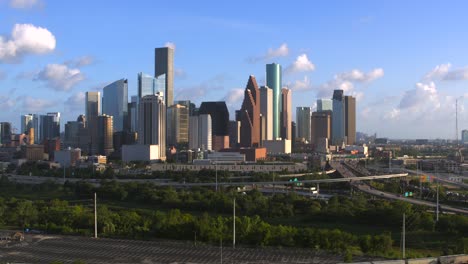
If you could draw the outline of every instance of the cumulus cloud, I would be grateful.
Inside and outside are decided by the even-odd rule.
[[[78,92],[69,97],[68,98],[64,103],[65,110],[68,112],[69,111],[81,111],[84,109],[85,103],[85,97],[86,97],[84,92]]]
[[[25,55],[30,54],[44,54],[52,52],[56,46],[56,40],[53,34],[48,29],[40,27],[37,27],[31,24],[15,24],[12,30],[11,36],[9,37],[0,36],[0,62],[7,63],[15,63],[20,62]]]
[[[85,56],[84,56],[64,62],[64,64],[70,67],[81,67],[93,64],[94,62],[95,64],[95,59],[93,56],[87,55]]]
[[[386,114],[385,112],[384,119],[391,120],[395,120],[399,119],[401,111],[399,110],[401,109],[393,108],[388,112]]]
[[[234,88],[236,89],[232,89],[229,91],[227,93],[222,99],[222,101],[225,101],[228,107],[232,107],[240,104],[240,103],[244,98],[244,89],[238,88]]]
[[[285,69],[285,73],[287,74],[289,73],[302,72],[313,71],[315,70],[315,66],[309,59],[307,55],[308,54],[303,54],[299,55],[293,63],[293,64],[289,66]]]
[[[80,71],[79,69],[74,68],[70,68],[63,64],[48,64],[45,68],[38,73],[36,80],[45,81],[49,87],[55,90],[60,91],[67,91],[77,84],[85,79],[84,75]]]
[[[451,65],[450,63],[446,63],[446,64],[437,65],[437,66],[425,75],[423,79],[427,81],[433,80],[436,79],[442,79],[446,76],[449,71],[451,67]]]
[[[438,97],[438,93],[434,81],[429,83],[416,83],[415,88],[410,90],[406,91],[402,99],[399,104],[399,109],[408,109],[414,112],[421,112],[426,110],[429,105],[434,108],[440,108],[440,103]]]
[[[23,111],[28,112],[46,112],[47,109],[56,106],[57,102],[50,100],[39,98],[34,98],[30,96],[21,96],[16,99],[20,103],[20,107]]]
[[[28,9],[39,6],[39,7],[43,5],[42,1],[38,0],[11,0],[10,3],[10,7],[17,9]]]
[[[293,91],[307,91],[313,89],[313,87],[310,80],[308,76],[304,76],[304,78],[300,80],[297,80],[292,83],[288,85]]]
[[[333,79],[317,87],[317,96],[322,98],[325,97],[330,97],[335,89],[342,89],[345,93],[350,94],[354,93],[357,95],[363,96],[363,94],[358,94],[354,91],[355,83],[369,83],[374,81],[384,76],[384,70],[381,68],[377,68],[367,72],[367,73],[357,69],[352,70],[347,72],[343,72],[335,75]]]
[[[423,77],[423,81],[427,82],[440,80],[445,81],[449,81],[468,80],[468,67],[461,68],[452,70],[452,65],[449,63],[445,63],[447,64],[442,64],[438,65]]]
[[[176,47],[175,43],[171,42],[166,42],[164,46],[167,47],[168,47],[174,50],[176,49]]]
[[[256,56],[250,57],[246,60],[250,63],[256,63],[262,61],[264,61],[279,57],[284,57],[288,55],[289,53],[289,49],[286,43],[283,43],[281,46],[276,49],[270,48],[268,50],[266,54],[260,56]]]

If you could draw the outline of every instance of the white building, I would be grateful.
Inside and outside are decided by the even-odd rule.
[[[141,145],[159,145],[159,159],[166,160],[166,109],[162,91],[154,95],[148,95],[141,98],[139,103],[138,134],[138,143]]]
[[[81,149],[78,148],[74,149],[69,148],[65,150],[54,151],[54,162],[59,163],[61,167],[65,167],[67,168],[71,166],[76,166],[77,160],[78,162],[81,158]]]
[[[197,116],[191,116],[189,123],[189,149],[193,149],[212,150],[212,120],[210,114],[204,114]]]
[[[260,112],[262,116],[265,121],[264,128],[265,126],[264,138],[261,139],[264,140],[272,140],[273,138],[273,90],[266,86],[262,86],[259,90],[260,90]]]
[[[263,143],[263,147],[265,147],[267,149],[267,153],[277,154],[280,153],[288,154],[291,153],[291,140],[287,140],[283,139],[284,140],[265,140]]]
[[[122,148],[122,162],[141,161],[152,161],[161,160],[160,153],[160,149],[159,145],[146,145],[137,144],[133,145],[123,145]]]

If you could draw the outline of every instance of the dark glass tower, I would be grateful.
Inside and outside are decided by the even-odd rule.
[[[164,94],[166,107],[170,107],[173,103],[173,93],[174,71],[173,63],[174,61],[174,49],[167,47],[161,48],[155,48],[155,77],[159,79],[158,77],[165,74],[165,87]]]

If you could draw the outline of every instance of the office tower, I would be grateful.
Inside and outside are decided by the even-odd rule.
[[[12,129],[11,123],[7,122],[0,122],[0,145],[8,145],[11,143]]]
[[[165,105],[168,107],[173,104],[173,91],[174,73],[174,69],[173,65],[174,61],[174,49],[167,47],[161,48],[155,48],[155,77],[157,78],[162,75],[165,75],[165,87],[164,91],[165,99]]]
[[[138,74],[138,98],[142,98],[147,95],[153,95],[157,93],[158,92],[162,92],[165,90],[166,80],[166,76],[165,74],[154,77],[150,75],[141,72],[139,73]]]
[[[103,88],[102,109],[102,113],[113,117],[113,128],[114,132],[123,131],[128,117],[128,79],[120,79],[108,85]]]
[[[138,134],[138,143],[145,145],[159,145],[159,157],[164,160],[166,156],[166,109],[163,94],[161,91],[156,94],[152,95],[147,95],[140,99],[139,105]]]
[[[461,135],[462,144],[467,144],[468,142],[468,130],[462,130]]]
[[[187,106],[179,104],[175,104],[167,108],[167,122],[166,120],[167,126],[167,145],[176,146],[174,145],[184,144],[188,143],[189,115],[189,110]]]
[[[205,115],[191,116],[190,115],[189,143],[189,148],[191,149],[212,150],[212,123],[211,116],[204,114]]]
[[[80,148],[87,152],[88,142],[89,138],[88,135],[88,131],[86,127],[86,119],[84,115],[80,115],[76,121],[69,121],[65,124],[64,143],[63,141],[65,147]]]
[[[40,144],[40,119],[38,114],[33,114],[33,119],[32,124],[33,122],[32,126],[34,129],[34,144]]]
[[[40,133],[41,137],[40,141],[41,143],[45,141],[45,140],[52,139],[59,137],[60,137],[60,113],[58,112],[54,112],[50,113],[47,113],[47,115],[41,115],[40,118]]]
[[[345,140],[345,105],[344,101],[343,90],[334,90],[333,97],[333,102],[332,125],[332,144],[337,145],[341,145]]]
[[[297,107],[296,110],[296,114],[297,134],[297,138],[301,138],[307,140],[309,143],[311,140],[311,113],[312,115],[311,107]]]
[[[355,97],[349,96],[345,96],[345,136],[347,145],[354,145],[356,141],[356,101]]]
[[[331,99],[317,99],[317,112],[328,111],[332,111],[333,109],[333,103]]]
[[[238,148],[240,144],[240,129],[241,125],[240,121],[229,121],[229,131],[230,147],[233,148]]]
[[[229,148],[229,113],[225,101],[220,101],[218,102],[202,102],[198,111],[199,115],[207,114],[211,116],[212,122],[212,149],[218,151],[222,149]]]
[[[273,139],[277,139],[277,138],[281,137],[281,108],[282,110],[281,101],[281,89],[282,85],[281,66],[280,64],[273,63],[266,65],[266,85],[273,90]]]
[[[273,90],[266,86],[262,86],[260,89],[260,112],[264,121],[264,130],[262,133],[264,136],[260,139],[263,140],[272,140],[273,138]]]
[[[291,122],[291,137],[292,135],[291,142],[291,148],[294,149],[295,149],[296,145],[296,141],[297,127],[296,122],[292,121],[294,122]]]
[[[97,123],[97,132],[98,137],[97,138],[98,154],[108,156],[114,151],[113,146],[113,116],[107,115],[103,114],[105,115],[102,115],[98,116]]]
[[[90,154],[96,154],[98,149],[97,142],[97,120],[99,115],[101,115],[101,97],[100,92],[86,92],[85,104],[86,116],[86,126],[88,130],[89,138],[89,145],[86,151]]]
[[[332,111],[327,110],[329,111],[314,112],[312,113],[311,122],[311,142],[316,148],[321,138],[325,138],[329,141],[332,135]]]
[[[281,135],[282,139],[292,140],[292,131],[291,127],[292,117],[292,93],[290,89],[284,88],[282,89],[281,118]]]
[[[175,101],[174,104],[178,104],[183,105],[187,107],[189,111],[189,116],[192,116],[197,114],[196,112],[195,114],[196,106],[196,105],[189,100],[177,100],[179,101]]]
[[[128,103],[128,115],[127,130],[131,132],[137,132],[138,120],[138,98],[137,96],[133,96],[131,97],[131,101],[132,102]]]
[[[33,115],[31,114],[26,114],[21,116],[21,133],[27,133],[28,129],[33,127]]]
[[[241,124],[240,135],[240,143],[241,147],[258,147],[260,144],[260,92],[255,78],[252,74],[248,80],[244,93],[244,99],[240,111],[240,120]]]

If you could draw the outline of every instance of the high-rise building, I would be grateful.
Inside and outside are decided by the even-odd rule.
[[[128,114],[128,79],[120,79],[108,85],[103,88],[102,109],[102,113],[113,117],[113,128],[114,132],[123,131],[126,125],[124,124],[127,122]]]
[[[318,143],[319,143],[321,138],[326,138],[328,142],[332,135],[332,111],[322,111],[320,112],[314,112],[312,113],[311,122],[311,143],[315,146],[317,147]]]
[[[283,88],[282,90],[281,117],[281,135],[282,139],[292,140],[292,126],[291,128],[292,120],[292,94],[291,90],[287,88]]]
[[[229,143],[231,148],[238,148],[240,144],[240,129],[241,125],[240,121],[229,121],[229,137],[230,143]]]
[[[347,142],[345,143],[348,145],[354,145],[356,141],[356,101],[355,97],[349,96],[345,96],[345,137]]]
[[[310,142],[311,140],[311,113],[312,115],[311,107],[297,107],[296,110],[296,117],[297,133],[297,137],[300,138],[304,139]]]
[[[333,97],[333,103],[332,126],[332,144],[337,145],[341,145],[345,140],[345,98],[344,100],[343,90],[334,90]]]
[[[153,95],[157,93],[158,92],[162,92],[165,90],[166,80],[166,75],[164,74],[159,75],[155,77],[152,76],[141,72],[139,73],[138,74],[138,98],[142,98],[147,95]]]
[[[264,124],[264,131],[262,132],[263,136],[260,140],[272,140],[273,138],[273,90],[266,86],[262,86],[260,89],[260,110]]]
[[[40,119],[38,114],[33,114],[33,123],[32,127],[34,128],[34,144],[40,144]]]
[[[138,120],[138,98],[137,96],[133,96],[131,97],[131,101],[132,102],[128,103],[128,122],[127,127],[128,125],[128,130],[132,132],[137,132]]]
[[[40,133],[41,137],[40,141],[41,143],[46,140],[50,139],[59,138],[60,136],[60,113],[58,112],[53,112],[51,113],[47,113],[47,115],[41,115],[40,118]]]
[[[317,99],[317,112],[328,111],[332,111],[333,109],[333,103],[331,99]]]
[[[179,101],[175,101],[174,104],[178,104],[183,105],[187,107],[189,111],[189,116],[192,116],[197,114],[196,112],[195,114],[196,105],[189,100],[177,100]]]
[[[86,92],[85,104],[86,116],[86,126],[88,130],[89,136],[89,145],[87,151],[91,155],[97,154],[98,149],[97,140],[98,135],[97,134],[97,124],[98,116],[101,115],[101,97],[100,92]]]
[[[244,93],[244,99],[241,107],[240,114],[240,120],[241,124],[240,133],[240,143],[241,147],[260,147],[260,92],[255,78],[252,74],[248,80]]]
[[[468,130],[462,130],[461,135],[462,144],[467,144],[468,142]]]
[[[154,95],[147,95],[140,99],[139,106],[138,143],[145,145],[158,145],[160,153],[159,158],[165,160],[166,156],[166,108],[162,91]]]
[[[212,149],[218,151],[222,149],[229,148],[229,113],[225,101],[219,101],[217,102],[202,102],[198,111],[199,115],[207,114],[211,116],[212,122]]]
[[[174,59],[174,50],[169,47],[164,47],[160,48],[155,48],[155,77],[157,78],[162,75],[165,75],[165,88],[164,92],[165,98],[165,105],[168,107],[173,104],[173,93],[174,71],[174,65],[173,67]]]
[[[211,116],[204,114],[205,115],[191,116],[190,115],[189,143],[189,148],[191,149],[212,150],[212,123]]]
[[[97,126],[98,125],[97,129],[98,131],[98,144],[97,142],[98,148],[98,154],[108,156],[114,151],[113,144],[113,116],[103,114],[105,115],[103,115],[98,116]]]
[[[276,63],[266,64],[266,85],[273,90],[273,138],[276,139],[281,137],[281,108],[282,110],[281,100],[282,96],[281,95],[282,80],[281,69],[281,65]]]
[[[185,144],[188,143],[189,117],[189,109],[184,105],[179,104],[175,104],[167,108],[167,144],[173,146],[181,144]]]
[[[89,140],[88,131],[86,127],[86,121],[84,116],[80,115],[76,121],[68,121],[65,125],[65,130],[63,143],[65,147],[80,148],[87,152],[88,148]]]
[[[28,129],[33,127],[33,115],[31,114],[26,114],[21,116],[21,133],[27,133]]]
[[[8,145],[11,143],[12,129],[11,123],[7,122],[0,122],[0,145]]]

